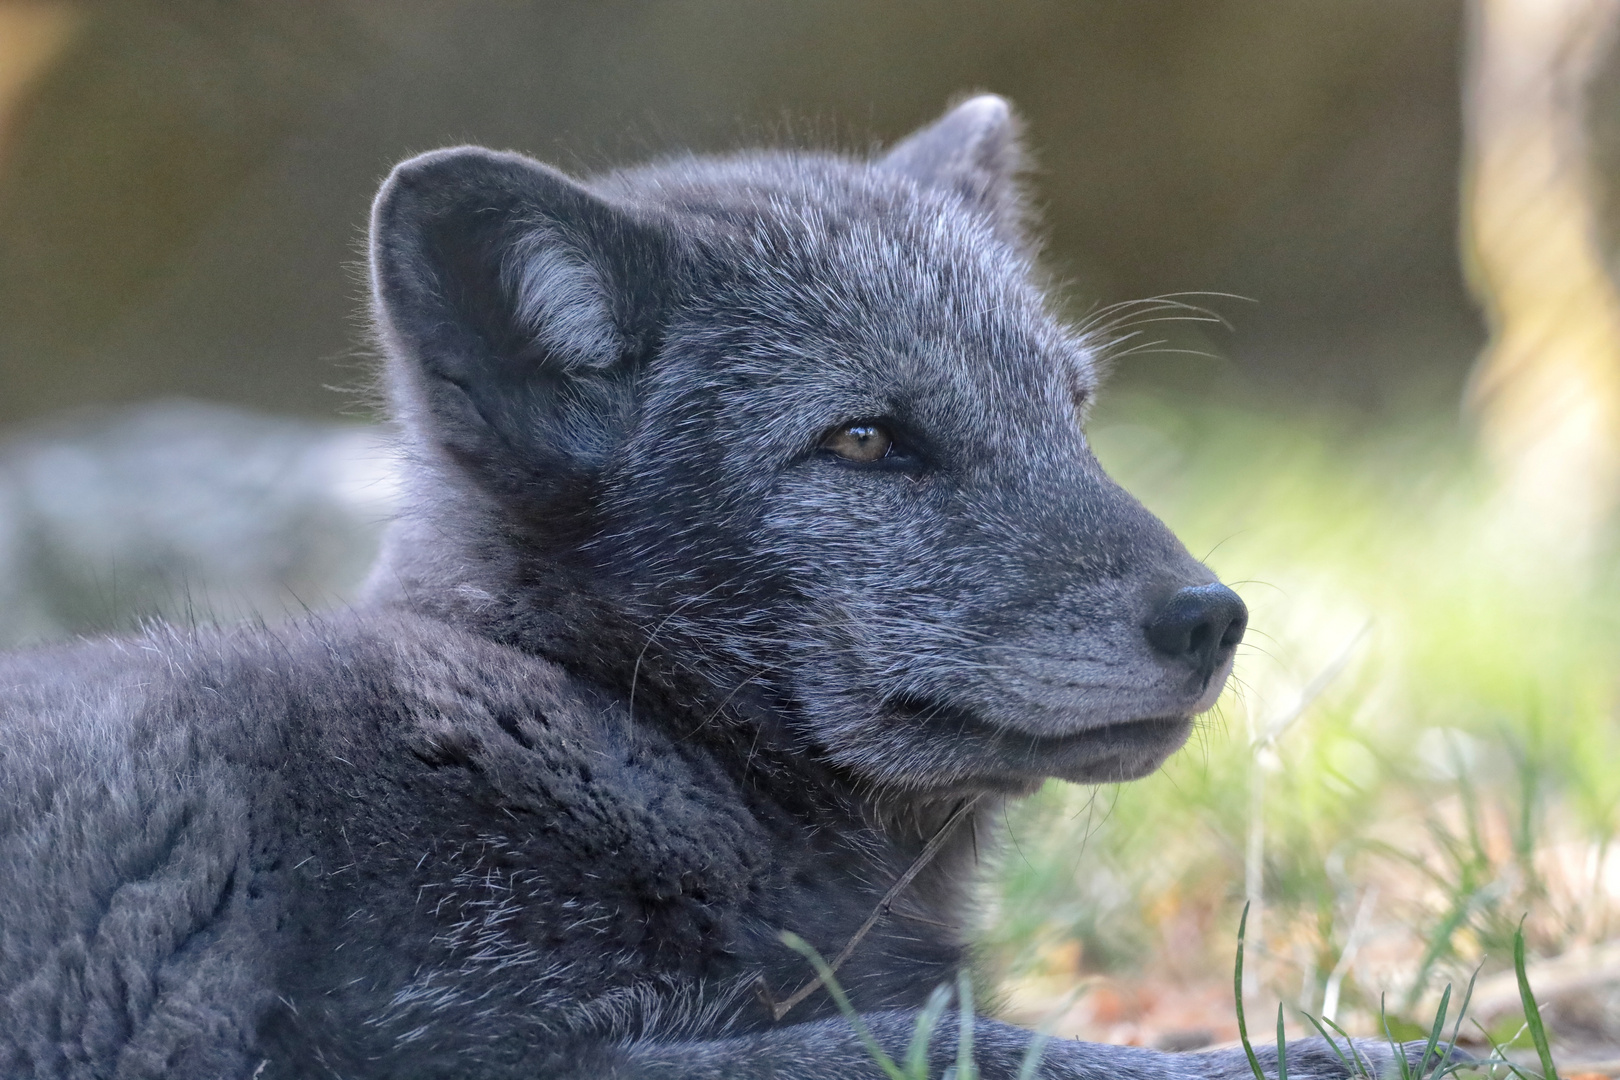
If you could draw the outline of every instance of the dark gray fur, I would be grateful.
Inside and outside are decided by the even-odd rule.
[[[1089,348],[1050,317],[1032,278],[1012,118],[999,98],[975,98],[874,161],[787,152],[676,160],[579,183],[523,157],[468,148],[423,155],[396,168],[374,207],[371,274],[391,396],[410,460],[407,501],[360,610],[268,628],[177,632],[17,654],[0,665],[0,1075],[8,1077],[775,1077],[802,1080],[880,1075],[823,992],[775,1024],[756,990],[784,999],[809,973],[780,930],[834,955],[962,798],[985,801],[842,969],[842,981],[879,1039],[898,1053],[927,994],[965,962],[961,933],[976,841],[989,842],[996,804],[1053,776],[1096,782],[1141,776],[1179,746],[1225,680],[1230,642],[1198,663],[1154,649],[1143,632],[1177,589],[1214,580],[1159,523],[1105,477],[1087,449],[1080,420],[1096,382]],[[1176,1055],[1058,1041],[1047,1047],[1043,1076],[1117,1079],[1246,1076],[1241,1054]],[[817,448],[829,428],[877,417],[904,435],[904,455],[857,467]],[[985,1018],[975,1033],[984,1076],[1012,1078],[1030,1034]],[[1319,1042],[1290,1055],[1297,1080],[1344,1073]],[[936,1073],[955,1053],[952,1020],[934,1041]]]

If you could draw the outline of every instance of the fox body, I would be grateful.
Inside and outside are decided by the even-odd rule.
[[[1082,429],[1096,380],[1092,348],[1050,316],[1032,270],[1014,119],[1000,98],[977,97],[871,160],[790,151],[672,160],[579,182],[522,156],[460,147],[400,164],[376,198],[370,239],[374,308],[409,493],[360,606],[273,627],[173,631],[11,655],[0,670],[0,1075],[54,1077],[880,1077],[877,1064],[823,991],[779,1009],[812,974],[781,936],[790,930],[830,958],[859,936],[838,976],[877,1041],[900,1054],[930,991],[959,970],[974,855],[1001,803],[1054,776],[1081,782],[1123,781],[1158,767],[1220,690],[1245,623],[1243,605],[1096,465]],[[1242,1054],[1182,1055],[1054,1040],[1043,1049],[1042,1076],[1096,1079],[1247,1076]],[[1015,1076],[1031,1034],[981,1018],[974,1042],[985,1077]],[[1321,1041],[1290,1050],[1294,1078],[1344,1075],[1338,1056]],[[931,1050],[935,1074],[954,1058],[957,1020],[943,1020]],[[907,871],[916,874],[866,935],[859,931]]]

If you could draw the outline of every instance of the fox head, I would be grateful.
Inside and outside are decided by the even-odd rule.
[[[1245,607],[1148,512],[1104,474],[1088,446],[1083,423],[1098,382],[1092,346],[1051,314],[1034,276],[1015,119],[1003,99],[981,95],[869,160],[798,151],[680,158],[580,182],[523,156],[466,147],[428,153],[397,166],[375,200],[370,269],[392,403],[418,467],[413,509],[395,532],[374,587],[466,620],[611,686],[718,725],[770,723],[775,734],[871,786],[912,791],[1027,790],[1045,776],[1106,782],[1143,775],[1176,749],[1222,688],[1246,622]]]

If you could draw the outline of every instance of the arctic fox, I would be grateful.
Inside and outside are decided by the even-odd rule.
[[[520,155],[457,147],[403,162],[380,190],[371,222],[371,280],[387,386],[408,464],[405,504],[358,608],[265,628],[165,630],[0,658],[0,1076],[13,1077],[861,1078],[884,1074],[786,934],[827,956],[875,1042],[902,1055],[929,994],[959,971],[975,840],[992,832],[998,806],[1052,777],[1094,783],[1143,776],[1179,747],[1221,689],[1246,622],[1244,605],[1096,465],[1082,426],[1096,383],[1091,347],[1053,317],[1035,280],[1015,121],[1003,99],[981,95],[869,160],[803,151],[678,158],[579,181]],[[1242,1053],[1173,1054],[1056,1040],[1043,1047],[1040,1076],[1108,1080],[1248,1076]],[[985,1017],[972,1034],[981,1075],[1012,1080],[1032,1034]],[[1340,1055],[1320,1040],[1289,1048],[1294,1080],[1345,1075]],[[955,1014],[940,1021],[927,1053],[936,1077],[956,1056]]]

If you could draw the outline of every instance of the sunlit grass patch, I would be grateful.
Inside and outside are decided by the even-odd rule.
[[[1620,797],[1616,699],[1620,683],[1620,565],[1611,545],[1592,561],[1573,562],[1503,510],[1450,418],[1392,424],[1367,432],[1330,419],[1165,406],[1141,399],[1119,401],[1091,427],[1101,461],[1246,598],[1253,616],[1232,687],[1189,744],[1158,776],[1117,788],[1083,789],[1054,783],[1011,817],[1011,838],[993,891],[986,954],[1024,1018],[1055,1008],[1080,977],[1121,973],[1164,998],[1219,976],[1236,909],[1252,901],[1250,988],[1371,1035],[1384,996],[1397,1027],[1433,1008],[1442,985],[1511,972],[1513,938],[1522,915],[1532,955],[1548,957],[1620,936],[1620,858],[1612,854]],[[1132,1036],[1095,1018],[1106,993],[1082,996],[1059,1031]],[[1499,992],[1476,1003],[1476,1013],[1517,1008],[1517,998]],[[1229,1028],[1211,1023],[1211,1038],[1232,1038]]]

